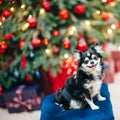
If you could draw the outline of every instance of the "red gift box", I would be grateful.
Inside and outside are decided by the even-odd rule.
[[[120,51],[113,51],[112,50],[111,55],[114,61],[114,66],[115,72],[119,72],[120,70]]]

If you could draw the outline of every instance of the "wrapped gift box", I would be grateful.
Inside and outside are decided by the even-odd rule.
[[[9,113],[21,112],[25,111],[29,111],[38,110],[40,109],[41,101],[43,97],[43,93],[41,89],[40,85],[36,84],[36,85],[27,86],[23,85],[16,87],[12,89],[8,90],[3,93],[3,97],[5,101],[6,106],[8,109]]]
[[[5,108],[5,103],[2,95],[0,95],[0,106],[1,108]]]
[[[104,61],[104,72],[105,76],[104,77],[103,82],[108,83],[113,83],[114,81],[114,76],[115,78],[114,74],[115,76],[114,68],[114,64],[112,59],[106,59],[108,60]]]
[[[120,51],[113,51],[112,50],[111,55],[114,61],[114,66],[115,64],[114,68],[115,66],[114,70],[115,68],[115,72],[119,72],[120,70]]]

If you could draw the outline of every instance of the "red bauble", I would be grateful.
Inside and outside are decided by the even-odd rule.
[[[51,9],[51,3],[49,1],[45,0],[45,2],[44,0],[42,5],[45,10],[48,11]]]
[[[26,81],[31,82],[32,81],[32,77],[30,75],[26,75],[25,78]]]
[[[101,18],[105,21],[109,20],[110,17],[108,13],[104,12],[103,12],[101,17],[103,17]]]
[[[79,41],[77,45],[77,49],[82,52],[86,51],[88,47],[86,42],[84,41]]]
[[[5,9],[7,10],[3,10],[2,15],[2,16],[6,18],[10,16],[12,13],[9,9]]]
[[[63,40],[63,44],[62,42],[64,48],[67,49],[69,49],[71,44],[71,41],[68,39]]]
[[[9,41],[10,40],[15,37],[14,36],[12,33],[5,33],[4,36],[5,40]]]
[[[21,66],[24,70],[26,68],[27,62],[27,58],[25,52],[24,54],[22,54],[21,62]]]
[[[86,8],[84,4],[80,4],[76,5],[74,10],[76,14],[84,14],[86,10]]]
[[[50,40],[48,38],[44,38],[43,41],[43,43],[46,47],[48,45]]]
[[[0,87],[0,95],[2,95],[3,91],[3,89],[1,85]]]
[[[120,27],[120,22],[117,22],[116,25],[119,29]]]
[[[34,48],[38,48],[42,45],[42,41],[38,38],[33,38],[31,42]]]
[[[56,37],[60,35],[60,31],[58,30],[54,30],[52,33],[52,35]]]
[[[29,27],[33,28],[36,27],[37,23],[37,19],[34,17],[28,17],[27,22],[28,24],[29,22]]]
[[[26,41],[27,40],[20,40],[19,45],[20,49],[21,48],[25,45]]]
[[[1,41],[0,44],[0,54],[6,53],[5,52],[8,47],[8,45],[3,41]]]
[[[5,0],[0,0],[0,6],[4,1]]]
[[[67,19],[69,17],[69,13],[68,10],[64,9],[63,9],[59,11],[59,17],[62,19]]]
[[[55,45],[54,47],[53,45],[53,52],[56,56],[57,55],[60,53],[60,48],[59,47]]]
[[[78,37],[77,35],[78,40],[79,40],[85,37],[86,36],[82,33],[78,33]]]
[[[39,29],[40,31],[44,30],[44,26],[40,26]]]
[[[89,37],[88,39],[87,37],[87,42],[92,43],[93,43],[93,44],[97,42],[97,39],[94,37]]]
[[[106,4],[107,3],[115,2],[117,0],[106,0]]]

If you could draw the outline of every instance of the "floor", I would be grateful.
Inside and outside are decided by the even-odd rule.
[[[120,90],[120,73],[117,73],[115,76],[115,82],[113,83],[108,84],[111,97],[111,101],[112,101],[113,108],[115,119],[116,120],[120,120],[120,92],[119,94]],[[40,111],[35,111],[30,113],[26,112],[21,113],[17,114],[19,113],[9,114],[7,110],[8,109],[0,109],[0,120],[39,120],[40,118]]]

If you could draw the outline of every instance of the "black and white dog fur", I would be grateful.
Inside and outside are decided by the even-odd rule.
[[[64,110],[73,109],[85,109],[88,104],[90,106],[92,110],[96,110],[99,109],[99,106],[95,105],[93,101],[93,98],[96,97],[99,101],[103,101],[107,99],[106,98],[101,96],[100,92],[103,76],[103,68],[102,57],[101,53],[103,52],[102,49],[102,47],[97,43],[89,50],[85,52],[82,53],[82,52],[75,50],[75,55],[78,61],[78,69],[76,74],[67,79],[65,86],[56,93],[55,98],[55,102],[56,104],[61,106]]]

